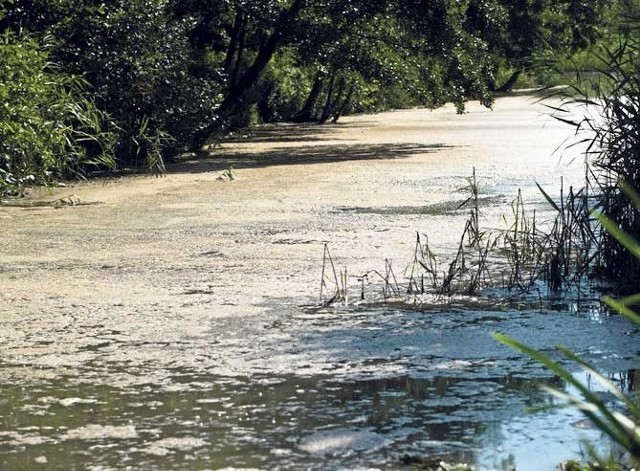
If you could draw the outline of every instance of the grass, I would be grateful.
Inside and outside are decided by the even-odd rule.
[[[591,365],[566,347],[560,346],[555,347],[565,359],[578,366],[601,385],[615,400],[621,410],[616,410],[580,381],[566,368],[545,354],[501,333],[494,333],[493,337],[498,341],[530,357],[543,365],[577,390],[578,394],[569,394],[559,389],[547,386],[542,386],[547,392],[569,405],[581,411],[596,427],[626,452],[629,463],[629,469],[640,466],[640,396],[624,393],[621,388]],[[640,244],[631,236],[622,230],[619,225],[601,214],[596,215],[604,229],[631,253],[635,258],[640,259]],[[617,300],[606,295],[603,299],[605,304],[628,319],[633,324],[640,327],[640,316],[630,307],[640,305],[640,293]],[[610,457],[600,457],[593,447],[589,447],[592,463],[585,465],[574,463],[567,469],[578,470],[615,470],[624,469],[620,463]],[[640,201],[634,191],[632,199],[636,207],[640,209]]]
[[[428,235],[417,232],[412,259],[407,265],[400,280],[396,276],[390,260],[386,260],[383,272],[372,270],[355,277],[359,286],[359,301],[379,301],[381,292],[383,301],[401,301],[419,305],[424,297],[431,303],[434,296],[444,301],[455,295],[476,295],[490,289],[499,289],[516,293],[536,292],[541,296],[561,293],[573,289],[578,291],[589,289],[585,282],[596,265],[598,249],[601,243],[601,235],[591,214],[589,197],[585,190],[574,191],[571,187],[566,195],[563,189],[557,202],[539,185],[541,195],[547,202],[551,221],[540,222],[537,210],[528,210],[521,192],[517,194],[510,207],[510,215],[503,216],[504,229],[487,229],[482,226],[481,199],[475,168],[466,182],[467,197],[456,210],[468,210],[468,215],[453,257],[449,260],[441,260],[430,246]],[[346,269],[338,271],[333,262],[329,248],[326,244],[323,252],[320,296],[322,304],[345,303],[349,289]],[[365,281],[381,285],[379,289],[365,290]]]

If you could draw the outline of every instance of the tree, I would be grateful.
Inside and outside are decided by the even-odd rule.
[[[200,141],[204,141],[222,123],[257,99],[250,93],[260,82],[277,52],[287,48],[295,51],[300,68],[311,69],[307,99],[296,118],[301,121],[316,118],[321,120],[336,119],[348,107],[358,90],[376,88],[383,94],[385,89],[408,88],[418,93],[411,94],[422,98],[419,102],[434,106],[453,100],[462,110],[462,102],[469,96],[476,96],[490,103],[487,82],[481,74],[490,74],[490,65],[482,62],[484,43],[480,38],[464,33],[461,18],[464,13],[455,1],[419,2],[405,0],[383,3],[349,0],[295,0],[288,2],[269,3],[256,20],[256,2],[230,2],[228,11],[221,16],[227,18],[227,26],[217,25],[224,34],[217,36],[207,33],[215,29],[210,17],[202,12],[197,17],[209,22],[209,26],[198,25],[195,29],[200,47],[209,47],[223,56],[228,88],[218,112],[220,120],[203,130]],[[190,14],[205,6],[197,2],[191,4]],[[267,85],[267,91],[276,89]]]
[[[44,0],[15,0],[1,26],[6,29],[22,29],[41,36],[48,35],[54,38],[55,44],[51,52],[53,59],[60,64],[67,73],[81,75],[88,82],[93,100],[100,109],[108,113],[121,130],[116,149],[117,162],[120,166],[143,165],[162,171],[165,157],[190,146],[199,129],[217,119],[216,109],[220,106],[223,78],[212,73],[205,77],[192,72],[196,63],[188,35],[191,25],[190,18],[177,19],[173,14],[171,0],[117,0],[107,3],[88,0],[76,2],[62,0],[53,4]]]
[[[572,54],[591,45],[600,38],[606,10],[613,2],[606,0],[595,0],[588,2],[577,0],[471,0],[468,4],[466,29],[486,40],[488,53],[494,57],[494,61],[514,71],[504,84],[494,84],[496,91],[507,91],[511,89],[523,71],[535,63],[535,56],[548,50]]]
[[[5,0],[0,2],[0,30],[26,31],[37,37],[52,36],[57,40],[50,56],[69,74],[83,76],[89,85],[87,90],[98,107],[109,114],[121,129],[116,152],[119,166],[144,164],[161,170],[165,158],[186,149],[198,149],[217,133],[249,123],[253,114],[266,121],[283,119],[335,121],[348,110],[363,111],[420,104],[434,107],[452,101],[462,112],[465,100],[475,97],[490,106],[492,89],[496,88],[495,72],[502,66],[515,69],[514,78],[535,53],[550,43],[568,49],[580,47],[597,36],[598,15],[606,0],[584,3],[570,0],[394,0],[385,3],[360,0],[120,0],[105,2],[97,0]],[[569,25],[570,34],[560,34]]]

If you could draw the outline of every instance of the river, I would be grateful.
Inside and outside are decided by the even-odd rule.
[[[212,149],[212,156],[173,165],[165,177],[129,176],[33,192],[31,201],[51,204],[0,207],[2,243],[0,253],[0,469],[411,469],[434,458],[471,464],[482,470],[552,471],[560,461],[581,456],[583,438],[603,443],[602,435],[570,408],[531,414],[525,409],[553,401],[536,386],[540,382],[566,387],[540,366],[492,340],[491,332],[500,331],[550,353],[556,343],[572,347],[626,387],[632,387],[638,362],[637,331],[624,320],[599,310],[595,297],[580,304],[569,298],[544,296],[509,300],[459,297],[440,303],[384,303],[376,279],[367,281],[365,301],[359,301],[362,273],[384,270],[387,259],[400,279],[412,258],[416,233],[428,235],[430,247],[444,261],[455,251],[468,214],[455,208],[468,197],[467,182],[475,168],[481,200],[481,226],[503,228],[517,192],[543,217],[548,207],[537,188],[536,181],[555,198],[563,187],[582,185],[583,159],[578,149],[559,151],[572,130],[549,117],[544,107],[529,96],[499,98],[492,111],[470,103],[467,114],[458,115],[449,107],[434,111],[418,109],[344,118],[338,126],[280,125],[262,126]],[[340,271],[346,268],[351,303],[322,307],[319,296],[325,243]]]

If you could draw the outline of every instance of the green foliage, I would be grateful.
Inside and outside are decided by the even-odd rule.
[[[557,388],[542,386],[545,390],[565,403],[579,409],[601,431],[627,452],[632,465],[638,467],[640,463],[640,396],[626,394],[614,383],[607,378],[593,366],[565,347],[560,346],[556,347],[564,359],[582,368],[589,376],[597,381],[616,401],[616,405],[605,403],[601,395],[593,392],[572,374],[570,370],[541,352],[533,349],[503,334],[494,333],[493,337],[500,342],[525,354],[546,367],[578,391],[577,395],[569,394]],[[621,229],[619,225],[601,214],[597,214],[598,219],[608,234],[626,248],[635,259],[640,260],[640,243],[633,237]],[[640,326],[640,316],[631,308],[640,304],[640,293],[618,300],[606,295],[603,299],[605,304],[631,321],[635,325]],[[590,447],[590,452],[596,463],[584,465],[574,462],[566,463],[563,469],[586,471],[591,470],[607,470],[616,471],[622,469],[620,464],[610,458],[606,459],[598,456],[594,449]],[[623,192],[629,196],[630,204],[640,211],[640,196],[627,186],[623,184]]]
[[[170,2],[166,0],[120,0],[94,7],[84,2],[53,29],[58,37],[70,38],[57,51],[60,58],[75,72],[84,74],[93,87],[94,97],[99,107],[110,113],[123,130],[118,145],[119,164],[156,165],[163,154],[188,147],[200,128],[216,118],[215,111],[221,99],[220,78],[214,70],[210,76],[197,75],[191,72],[194,62],[187,34],[191,25],[188,18],[179,20],[173,18],[169,10]]]
[[[107,115],[97,109],[87,98],[85,83],[81,79],[62,73],[57,66],[49,62],[48,52],[51,44],[42,45],[27,36],[19,36],[6,32],[0,38],[0,101],[2,109],[0,116],[0,193],[13,192],[21,193],[26,185],[45,184],[53,178],[80,174],[89,166],[114,167],[112,150],[115,128],[109,123]]]
[[[640,135],[638,131],[640,120],[640,43],[636,37],[622,38],[615,49],[603,48],[604,53],[596,57],[597,67],[588,74],[578,72],[571,86],[562,92],[563,104],[555,109],[554,117],[573,126],[580,140],[588,144],[587,154],[592,166],[592,185],[597,188],[598,203],[596,204],[608,218],[615,220],[621,229],[635,238],[640,238],[640,214],[636,207],[621,188],[640,188]],[[604,268],[600,274],[621,293],[634,292],[640,280],[640,261],[624,248],[612,234],[604,232],[600,250]],[[580,119],[572,118],[576,108],[584,110],[584,117]]]
[[[261,80],[256,87],[256,99],[261,121],[265,122],[286,121],[291,121],[302,108],[305,100],[311,89],[313,79],[308,68],[297,67],[295,50],[291,48],[282,48],[274,57],[270,63]]]
[[[626,395],[613,383],[603,375],[594,367],[563,346],[556,347],[564,358],[578,365],[593,378],[624,407],[625,413],[614,410],[611,406],[604,402],[600,395],[592,391],[557,361],[552,360],[549,356],[527,346],[503,334],[494,333],[493,337],[500,342],[525,354],[543,365],[578,391],[579,395],[572,395],[554,387],[542,386],[544,390],[584,413],[598,428],[629,453],[636,465],[640,464],[640,429],[637,425],[640,421],[640,405],[637,399]]]
[[[303,120],[335,121],[344,113],[420,105],[435,107],[452,101],[462,113],[465,101],[474,97],[490,107],[493,91],[509,70],[515,79],[531,56],[548,46],[573,50],[593,41],[600,34],[599,19],[605,0],[590,2],[538,0],[394,0],[386,3],[361,0],[114,0],[106,3],[93,0],[0,0],[0,31],[23,31],[41,39],[49,34],[57,40],[50,56],[65,72],[81,76],[91,85],[85,89],[100,110],[109,114],[120,129],[115,152],[117,166],[144,166],[161,170],[167,157],[187,149],[198,149],[216,134],[258,121]],[[616,4],[638,0],[616,0]]]
[[[468,8],[467,17],[467,30],[474,32],[486,41],[489,54],[495,59],[499,77],[495,83],[497,89],[507,84],[509,89],[515,86],[556,85],[548,80],[558,78],[548,74],[544,67],[540,68],[551,53],[569,58],[592,46],[608,36],[606,27],[608,19],[616,5],[624,0],[597,0],[589,2],[579,2],[572,0],[472,0]],[[529,78],[524,84],[510,83],[509,78],[518,78],[521,72],[528,72]],[[509,69],[513,70],[513,75],[505,71]]]

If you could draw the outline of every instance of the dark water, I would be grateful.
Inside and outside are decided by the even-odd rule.
[[[623,319],[591,310],[514,309],[507,306],[494,310],[472,310],[456,305],[422,311],[387,307],[367,306],[336,310],[302,309],[296,316],[272,314],[251,327],[230,318],[222,328],[228,341],[212,346],[208,356],[222,361],[190,366],[163,366],[160,371],[142,361],[104,361],[118,341],[107,337],[91,347],[94,360],[65,375],[41,366],[37,376],[28,365],[0,367],[5,380],[0,390],[0,469],[199,469],[242,468],[275,469],[412,469],[410,463],[434,457],[476,465],[480,469],[551,470],[560,461],[581,454],[581,438],[601,441],[600,433],[586,425],[575,411],[563,409],[530,415],[525,408],[552,402],[537,386],[537,381],[564,387],[536,364],[495,342],[489,335],[494,331],[505,332],[537,348],[563,343],[608,372],[623,372],[615,376],[626,388],[633,379],[626,371],[636,365],[640,352],[636,330]]]

